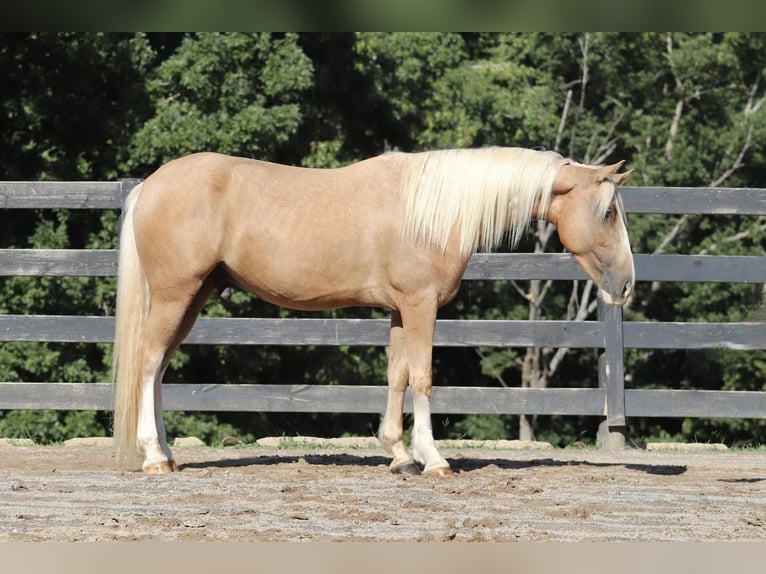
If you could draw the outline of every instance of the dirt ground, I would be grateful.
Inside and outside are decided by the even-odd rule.
[[[584,449],[502,450],[448,448],[443,451],[456,473],[448,479],[392,475],[382,449],[365,448],[175,448],[181,472],[160,477],[116,469],[111,449],[88,446],[0,446],[0,541],[98,541],[131,540],[241,541],[766,541],[766,453],[750,451],[706,452],[651,452],[633,449],[611,453]]]

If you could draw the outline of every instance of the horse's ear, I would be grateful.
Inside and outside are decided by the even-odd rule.
[[[634,174],[634,169],[631,169],[626,172],[619,174],[614,174],[614,180],[617,185],[620,186],[624,185],[630,178]]]
[[[624,164],[626,160],[622,160],[614,164],[610,165],[599,168],[596,175],[596,182],[600,183],[612,177]]]

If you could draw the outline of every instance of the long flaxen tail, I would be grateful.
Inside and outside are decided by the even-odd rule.
[[[117,292],[115,337],[113,350],[112,379],[114,386],[114,407],[113,436],[118,462],[123,465],[133,463],[140,454],[136,436],[137,432],[141,376],[140,370],[142,349],[141,344],[143,328],[149,309],[150,297],[143,269],[137,253],[133,222],[134,208],[143,184],[139,184],[130,193],[125,204],[119,250]]]

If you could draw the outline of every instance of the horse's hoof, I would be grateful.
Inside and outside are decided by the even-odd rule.
[[[395,474],[400,474],[414,476],[421,475],[421,471],[417,465],[413,462],[407,462],[391,467],[391,472]]]
[[[169,461],[163,461],[156,463],[143,467],[144,473],[149,474],[167,474],[178,471],[177,463],[173,460]]]
[[[454,475],[453,471],[448,467],[436,467],[438,468],[433,468],[425,471],[424,474],[431,476],[440,478],[449,477]]]

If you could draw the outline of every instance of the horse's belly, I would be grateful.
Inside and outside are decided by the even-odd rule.
[[[390,303],[385,287],[386,281],[379,278],[377,274],[364,265],[348,266],[329,261],[321,262],[315,258],[275,257],[250,259],[237,265],[227,265],[227,271],[240,286],[266,301],[280,306],[301,310],[319,310],[362,305],[388,307]]]

